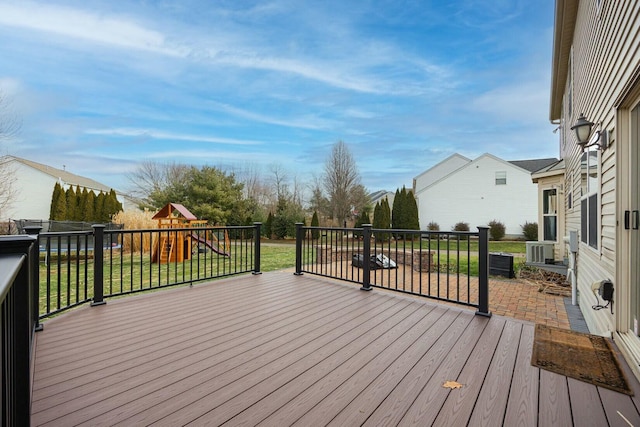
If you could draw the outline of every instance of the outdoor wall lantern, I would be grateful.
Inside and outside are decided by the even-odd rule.
[[[599,129],[592,135],[592,128],[594,124],[585,118],[584,114],[581,114],[575,124],[570,128],[574,131],[579,144],[583,151],[587,148],[593,146],[597,146],[597,149],[604,150],[608,147],[608,139],[607,130],[603,131]]]

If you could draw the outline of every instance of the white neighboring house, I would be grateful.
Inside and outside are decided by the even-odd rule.
[[[391,211],[393,208],[393,204],[395,196],[395,192],[384,190],[380,190],[369,194],[369,196],[372,208],[379,202],[386,198],[387,198],[389,205]]]
[[[527,222],[536,222],[538,218],[538,188],[531,180],[531,173],[557,161],[557,159],[539,159],[516,161],[506,161],[487,153],[474,160],[455,154],[414,178],[413,188],[417,203],[421,228],[426,230],[430,222],[436,222],[442,231],[451,231],[457,222],[467,222],[471,230],[475,230],[477,226],[483,226],[494,220],[502,222],[505,226],[506,234],[512,236],[522,236],[521,225]]]
[[[0,212],[0,221],[5,221],[11,219],[49,219],[52,196],[55,183],[59,182],[64,190],[77,186],[91,190],[97,194],[101,192],[108,193],[112,188],[88,178],[73,174],[65,170],[57,169],[50,166],[13,156],[3,156],[0,160],[4,167],[10,168],[15,178],[12,187],[15,195],[9,206],[4,212]],[[133,200],[116,191],[117,199],[123,206],[123,210],[138,208]]]

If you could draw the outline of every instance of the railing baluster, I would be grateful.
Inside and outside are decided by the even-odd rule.
[[[302,244],[303,234],[302,236],[303,230],[303,223],[296,223],[296,241],[295,248],[296,254],[295,275],[302,275]]]
[[[359,289],[366,291],[370,291],[372,288],[370,284],[370,270],[371,248],[371,242],[372,224],[363,224],[362,228],[363,240],[363,272],[362,287]]]
[[[256,221],[254,224],[255,229],[254,234],[254,259],[253,274],[261,274],[261,252],[260,254],[261,247],[260,243],[261,237],[261,227],[262,223]]]
[[[107,303],[103,298],[104,293],[103,272],[103,261],[104,263],[103,254],[103,240],[105,225],[103,224],[93,224],[94,234],[94,290],[93,299],[91,306],[103,305]]]

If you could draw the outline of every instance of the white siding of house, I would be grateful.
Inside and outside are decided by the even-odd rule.
[[[528,221],[533,222],[537,221],[538,206],[537,185],[532,183],[530,172],[490,155],[484,155],[440,180],[417,194],[420,227],[425,230],[429,222],[436,222],[443,231],[451,230],[457,222],[468,222],[472,231],[478,226],[484,226],[494,219],[505,224],[507,235],[522,235],[521,225]],[[496,171],[507,171],[507,185],[495,185]]]
[[[454,154],[421,174],[414,179],[413,189],[415,194],[422,191],[434,183],[471,162],[471,160],[458,154]]]
[[[26,166],[20,162],[12,161],[9,166],[13,169],[17,178],[13,185],[16,195],[10,207],[6,212],[4,220],[11,219],[48,219],[50,212],[50,206],[53,190],[56,180],[51,176],[32,168]]]
[[[49,219],[51,202],[54,186],[58,180],[52,175],[31,167],[21,162],[14,160],[8,161],[8,166],[14,172],[15,182],[12,184],[16,194],[14,199],[7,210],[1,213],[0,221],[6,221],[10,219],[38,219],[45,220]],[[135,203],[119,194],[117,194],[117,199],[123,206],[123,210],[130,210],[137,209]],[[69,188],[70,184],[61,182],[64,190]],[[99,190],[93,189],[94,193],[98,194]],[[76,187],[75,183],[71,186]]]
[[[372,207],[375,207],[376,203],[380,202],[386,198],[388,201],[390,209],[393,209],[393,204],[395,197],[395,192],[388,191],[383,195],[382,196],[375,199],[371,201]]]

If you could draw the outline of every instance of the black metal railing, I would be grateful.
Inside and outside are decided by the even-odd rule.
[[[41,280],[40,289],[39,318],[42,319],[73,307],[90,302],[93,306],[103,304],[106,298],[206,280],[250,272],[256,274],[260,273],[260,251],[259,240],[261,223],[248,226],[177,228],[133,230],[105,230],[104,225],[94,225],[91,231],[39,233],[39,240]]]
[[[371,225],[365,225],[361,228],[342,228],[308,227],[296,223],[296,274],[310,273],[361,284],[361,289],[366,290],[377,287],[469,306],[477,307],[477,314],[489,316],[488,301],[488,264],[489,260],[488,243],[488,227],[478,227],[478,232],[435,232],[416,230],[373,229]]]
[[[33,302],[37,300],[37,248],[34,237],[26,236],[2,236],[0,240],[0,421],[2,426],[30,426],[31,379],[30,368],[34,335],[38,322],[37,310]]]

